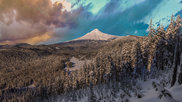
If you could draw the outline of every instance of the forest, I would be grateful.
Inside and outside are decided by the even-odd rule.
[[[120,38],[107,41],[75,41],[66,43],[49,45],[40,45],[10,46],[0,46],[0,102],[55,102],[56,97],[60,97],[60,101],[67,102],[78,101],[85,97],[88,102],[99,102],[102,100],[106,99],[110,102],[114,101],[116,96],[117,90],[123,91],[120,94],[120,102],[131,102],[128,100],[131,96],[130,91],[134,92],[136,97],[139,98],[143,97],[140,91],[140,86],[136,86],[138,81],[145,81],[149,79],[156,79],[162,77],[165,72],[167,75],[163,80],[163,85],[172,87],[177,84],[182,86],[182,19],[179,15],[176,19],[172,16],[168,28],[164,28],[162,25],[155,29],[154,28],[151,19],[151,23],[149,26],[149,31],[147,36],[129,36],[124,39]],[[72,56],[84,60],[92,60],[92,62],[83,66],[84,67],[74,71],[65,70],[66,66],[71,66],[67,64]],[[107,89],[113,91],[109,91],[110,96],[104,96],[103,94]],[[159,84],[153,83],[154,88],[159,87]],[[158,96],[161,97],[166,94],[163,93]]]

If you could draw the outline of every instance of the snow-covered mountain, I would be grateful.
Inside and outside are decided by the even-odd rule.
[[[116,38],[119,36],[115,36],[104,33],[97,29],[94,30],[89,33],[88,33],[85,35],[79,38],[75,39],[76,40],[107,40]]]

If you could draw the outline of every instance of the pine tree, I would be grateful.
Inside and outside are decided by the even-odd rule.
[[[181,33],[182,33],[181,28],[181,20],[180,16],[178,16],[176,21],[176,25],[174,29],[175,29],[175,36],[174,40],[175,44],[175,50],[174,54],[173,69],[174,67],[173,72],[172,80],[171,85],[172,86],[176,84],[174,83],[179,83],[179,81],[181,85],[181,81],[179,80],[182,80],[181,77],[182,73],[181,75],[182,72],[177,72],[180,71],[182,68],[178,68],[182,66],[180,64],[181,62],[180,63],[181,58],[182,54],[181,56],[182,49],[181,46],[182,48]]]
[[[179,46],[180,50],[179,48],[180,53],[179,51],[180,55],[180,64],[179,66],[180,70],[179,68],[180,73],[179,71],[178,82],[180,84],[182,84],[182,60],[181,62],[182,58],[182,19],[179,15],[176,20],[176,29],[175,30],[177,31],[179,39],[180,47]]]
[[[173,68],[174,66],[173,73],[173,74],[171,86],[175,85],[176,81],[177,81],[178,73],[178,67],[180,64],[180,59],[181,55],[179,54],[181,54],[180,47],[180,41],[178,40],[180,40],[178,36],[177,41],[175,45],[175,50],[174,55],[175,53],[174,57]]]
[[[153,37],[156,33],[154,28],[153,27],[152,19],[151,19],[149,27],[149,35],[148,33],[149,39],[152,39]]]
[[[163,70],[164,70],[164,57],[165,59],[164,53],[166,49],[165,33],[164,27],[163,26],[159,26],[157,29],[157,33],[156,38],[157,38],[156,43],[156,51],[154,52],[155,54],[155,61],[156,59],[155,65],[158,69]]]
[[[135,52],[134,50],[135,56],[134,57],[134,61],[135,67],[134,65],[136,75],[143,76],[143,69],[144,71],[143,67],[144,69],[143,57],[141,49],[141,45],[140,45],[139,41],[138,41],[135,46]]]
[[[147,46],[149,50],[148,63],[147,68],[149,72],[151,71],[151,67],[153,62],[151,61],[153,61],[154,53],[154,52],[156,48],[156,32],[154,28],[153,27],[152,20],[151,20],[149,28],[148,44],[148,46]]]
[[[175,27],[175,31],[177,34],[181,34],[182,30],[181,32],[182,28],[181,29],[182,25],[182,17],[181,19],[180,15],[178,15],[175,23],[176,25]]]
[[[157,29],[157,39],[159,40],[163,39],[164,41],[165,37],[165,32],[166,34],[164,27],[163,26],[159,26]]]
[[[166,34],[166,38],[169,39],[172,37],[173,39],[173,35],[175,32],[175,26],[174,15],[172,15],[171,18],[170,23],[167,30]]]

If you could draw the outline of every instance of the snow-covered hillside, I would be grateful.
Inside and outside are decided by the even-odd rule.
[[[175,87],[170,87],[169,84],[166,84],[164,79],[161,77],[156,78],[152,79],[148,79],[145,81],[140,80],[134,81],[137,83],[134,85],[129,85],[132,83],[128,83],[128,85],[126,86],[122,86],[125,84],[121,83],[118,83],[112,82],[109,84],[104,84],[88,88],[82,89],[75,91],[73,91],[57,97],[51,97],[49,101],[60,102],[182,102],[182,97],[181,99],[182,91],[182,86],[178,85],[173,86]],[[165,77],[165,74],[163,74],[163,77]],[[46,102],[48,101],[46,100],[45,100]]]

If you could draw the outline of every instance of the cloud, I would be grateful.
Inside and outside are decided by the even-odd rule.
[[[38,35],[33,37],[21,39],[12,40],[8,40],[0,42],[0,44],[4,45],[9,44],[11,45],[19,43],[26,43],[34,45],[34,44],[38,44],[38,43],[47,41],[51,38],[53,37],[47,32],[44,34]]]
[[[163,1],[159,3],[157,7],[153,9],[151,13],[144,19],[145,23],[149,24],[150,22],[151,17],[154,24],[154,25],[157,29],[157,26],[161,24],[165,26],[166,28],[167,26],[170,22],[170,19],[172,14],[177,16],[179,14],[180,16],[180,12],[178,11],[182,10],[182,3],[181,5],[180,0],[161,0]]]
[[[153,17],[154,24],[158,22],[162,19],[167,20],[171,12],[174,12],[180,14],[181,6],[180,0],[174,2],[171,0],[165,1],[167,0],[98,0],[63,0],[0,0],[0,44],[5,43],[13,44],[15,43],[24,42],[32,44],[40,44],[44,43],[47,44],[71,40],[81,36],[97,28],[103,32],[115,35],[139,35],[143,36],[147,33],[146,31],[148,27],[149,20]],[[170,12],[165,8],[171,7]]]
[[[71,5],[67,2],[57,2],[53,3],[49,0],[0,0],[0,43],[6,42],[5,43],[9,42],[9,43],[13,44],[14,41],[14,43],[18,43],[23,41],[29,43],[34,44],[42,42],[42,41],[50,39],[56,36],[53,31],[57,28],[67,27],[70,28],[74,25],[74,21],[72,20],[73,16],[69,16],[73,14],[66,7],[70,6],[71,9]],[[40,37],[40,39],[35,40],[35,37]],[[44,36],[48,33],[48,35]],[[29,40],[32,39],[32,41]]]
[[[59,27],[56,31],[57,34],[66,32],[64,39],[60,39],[61,41],[65,41],[74,39],[83,35],[93,30],[93,29],[97,28],[103,32],[115,35],[121,35],[119,36],[128,35],[137,35],[142,36],[147,35],[147,31],[149,22],[152,18],[156,26],[158,22],[163,19],[170,19],[171,13],[173,12],[175,13],[179,11],[181,6],[181,3],[177,1],[167,0],[169,1],[163,0],[108,0],[104,7],[102,7],[95,15],[95,10],[93,13],[91,9],[95,6],[94,3],[88,4],[84,6],[82,11],[81,14],[77,15],[76,23],[76,27],[74,27],[70,29],[64,28],[66,29],[59,29]],[[169,7],[173,8],[169,10],[166,9]],[[166,22],[164,26],[168,26]],[[104,1],[106,0],[102,0],[100,1]],[[162,15],[164,16],[159,16]]]
[[[83,7],[83,10],[81,14],[77,18],[76,27],[68,30],[67,33],[67,34],[64,40],[70,40],[80,36],[82,36],[87,33],[96,28],[97,28],[103,32],[116,35],[141,35],[141,36],[146,34],[146,30],[148,27],[148,23],[147,25],[144,21],[144,18],[148,16],[158,5],[163,0],[144,0],[146,1],[141,0],[135,4],[130,4],[130,6],[126,8],[124,8],[122,3],[128,4],[126,0],[126,2],[122,2],[121,0],[111,0],[97,13],[99,14],[93,14],[87,11],[89,11],[89,5],[87,5],[88,7]],[[62,33],[62,30],[57,30],[57,33]]]

